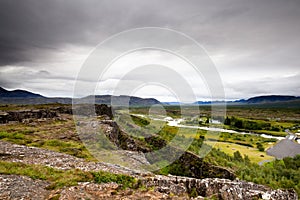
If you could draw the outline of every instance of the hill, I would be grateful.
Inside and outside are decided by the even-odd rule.
[[[268,103],[281,102],[297,100],[300,100],[300,97],[292,96],[276,95],[271,95],[267,96],[259,96],[250,98],[245,102],[249,104],[256,103]]]
[[[0,97],[3,98],[42,98],[43,96],[39,94],[37,94],[23,90],[14,90],[10,91],[5,89],[1,87],[0,88]]]
[[[214,105],[227,103],[226,104],[232,106],[238,105],[242,105],[277,107],[299,107],[300,103],[300,97],[284,95],[270,95],[266,96],[260,96],[252,97],[247,100],[243,99],[232,101],[199,101],[192,103],[195,105],[209,105],[214,104]],[[34,93],[24,90],[14,90],[10,91],[0,87],[0,104],[46,104],[51,103],[72,104],[72,98],[68,98],[60,97],[53,98],[45,97],[39,94]],[[122,95],[118,96],[108,95],[90,95],[77,100],[81,103],[89,103],[95,100],[95,104],[105,104],[110,105],[112,101],[114,105],[125,106],[123,105],[138,106],[149,106],[162,103],[153,98],[143,98],[131,96]],[[162,104],[169,105],[183,105],[179,102],[165,102]]]
[[[97,95],[93,96],[92,95],[79,99],[78,100],[79,103],[90,103],[94,101],[95,101],[96,104],[104,104],[111,105],[111,104],[119,106],[124,106],[128,105],[133,106],[150,106],[156,104],[160,104],[162,103],[153,98],[143,98],[132,96],[122,95],[118,96],[110,95]]]
[[[67,98],[61,97],[51,98],[42,96],[42,95],[23,90],[17,90],[9,91],[5,89],[0,87],[0,104],[28,104],[26,105],[34,104],[42,104],[55,103],[68,104],[72,104],[72,98]],[[105,104],[109,105],[112,103],[115,105],[122,106],[126,105],[135,106],[150,106],[156,104],[160,104],[160,102],[153,98],[143,98],[131,96],[122,95],[118,96],[108,95],[97,95],[95,96],[92,95],[78,99],[74,99],[81,103],[91,103],[95,100],[95,104]]]
[[[245,106],[249,105],[254,106],[260,106],[279,107],[298,107],[300,104],[300,97],[284,95],[267,95],[265,96],[260,96],[252,97],[246,100],[245,99],[241,99],[233,101],[198,101],[193,103],[193,104],[200,105],[208,105],[215,104],[213,105],[222,104],[226,104],[231,106],[240,105]]]

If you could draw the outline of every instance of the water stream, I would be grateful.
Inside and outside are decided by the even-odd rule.
[[[199,129],[203,130],[212,131],[229,133],[242,134],[247,134],[259,136],[265,138],[272,138],[277,140],[281,140],[286,138],[284,137],[276,136],[265,134],[260,134],[248,132],[240,132],[233,130],[221,128],[213,127],[200,126],[186,125],[180,124],[185,120],[183,119],[173,119],[169,117],[165,118],[161,118],[150,116],[148,116],[149,118],[153,120],[166,121],[170,127],[171,126],[183,128]],[[138,114],[135,115],[141,117],[146,117],[146,116]]]

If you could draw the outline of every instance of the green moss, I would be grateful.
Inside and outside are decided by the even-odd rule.
[[[194,198],[198,196],[198,192],[197,192],[196,188],[192,188],[190,192],[188,193],[189,195],[189,197],[193,197]]]

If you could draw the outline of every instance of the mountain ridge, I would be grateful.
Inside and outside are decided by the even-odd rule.
[[[262,104],[267,103],[265,104],[272,103],[284,102],[300,100],[300,97],[298,96],[286,95],[263,95],[261,96],[256,96],[246,99],[240,99],[232,101],[199,101],[192,103],[195,104],[202,105],[221,104],[225,103],[230,105],[245,104]]]
[[[12,90],[10,91],[5,89],[1,87],[0,88],[0,97],[3,98],[1,97],[12,98],[43,98],[44,96],[24,90],[16,89],[18,90]]]
[[[46,97],[39,94],[34,93],[24,90],[14,90],[10,91],[0,87],[0,103],[5,104],[42,104],[55,103],[68,104],[72,104],[72,102],[85,103],[91,103],[93,102],[97,104],[112,104],[120,106],[128,105],[135,106],[150,106],[156,104],[162,104],[154,98],[144,98],[132,96],[124,95],[114,96],[116,95],[90,95],[85,97],[74,99],[66,97]]]
[[[54,103],[71,104],[74,99],[67,97],[46,97],[39,94],[24,90],[19,89],[10,91],[0,87],[0,103],[9,104],[41,104]],[[88,103],[95,101],[96,104],[109,104],[120,105],[143,106],[150,106],[155,104],[174,105],[184,105],[187,103],[177,102],[161,102],[154,98],[144,98],[132,96],[124,95],[115,96],[113,95],[90,95],[85,97],[79,98],[77,99],[79,102]],[[263,95],[251,97],[247,99],[241,99],[230,101],[198,101],[189,105],[215,105],[219,104],[236,105],[255,105],[264,104],[268,105],[281,103],[288,102],[300,102],[300,96],[284,95]]]

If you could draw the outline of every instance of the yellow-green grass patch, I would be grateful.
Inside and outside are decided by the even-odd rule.
[[[241,145],[231,143],[223,142],[213,142],[207,141],[206,143],[210,145],[215,145],[212,147],[219,149],[224,152],[230,155],[233,155],[234,152],[238,151],[243,155],[247,155],[252,162],[257,163],[258,163],[265,160],[273,160],[274,158],[274,157],[267,155],[266,152],[262,152],[258,151],[258,149]]]

